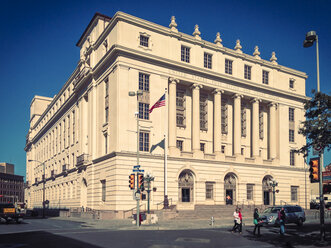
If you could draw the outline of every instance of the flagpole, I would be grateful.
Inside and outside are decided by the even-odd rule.
[[[166,113],[166,125],[164,137],[164,209],[170,208],[169,207],[168,195],[167,190],[167,158],[168,140],[168,105],[167,88],[165,88],[165,95]]]

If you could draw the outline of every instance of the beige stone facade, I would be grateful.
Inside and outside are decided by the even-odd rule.
[[[203,33],[196,24],[193,36],[179,32],[174,16],[168,28],[147,21],[118,11],[112,18],[99,14],[95,15],[76,45],[80,48],[80,59],[76,69],[55,98],[35,97],[31,105],[31,118],[26,147],[27,161],[27,171],[28,188],[25,192],[29,207],[41,207],[43,190],[42,177],[45,170],[45,194],[51,208],[80,207],[104,210],[124,211],[134,208],[133,192],[128,187],[128,177],[136,163],[137,140],[135,112],[139,101],[140,153],[140,167],[156,176],[152,186],[154,190],[151,194],[151,209],[161,208],[164,195],[164,150],[157,145],[168,134],[167,192],[171,203],[181,209],[191,209],[196,204],[226,204],[226,195],[232,195],[232,204],[272,204],[272,195],[267,183],[271,178],[277,181],[276,205],[285,202],[304,206],[310,194],[308,175],[304,172],[304,159],[291,151],[300,147],[306,142],[297,132],[300,121],[304,120],[305,73],[279,65],[273,52],[270,61],[262,60],[257,46],[253,55],[243,54],[239,39],[234,49],[223,47],[219,32],[214,43],[203,40]],[[147,110],[166,92],[167,106],[155,109],[150,115]],[[138,98],[129,96],[127,92],[141,90],[144,94]]]

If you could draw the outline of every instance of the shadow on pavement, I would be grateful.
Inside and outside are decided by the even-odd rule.
[[[16,233],[0,235],[0,247],[13,247],[36,248],[46,248],[44,247],[51,248],[55,247],[86,248],[100,248],[100,247],[77,240],[43,231],[37,231],[35,232]]]
[[[283,237],[279,233],[279,228],[275,227],[261,227],[261,236],[259,237],[253,235],[253,229],[247,230],[243,236],[249,240],[264,242],[275,246],[282,247],[310,246],[331,247],[331,234],[330,230],[331,228],[331,224],[325,225],[326,235],[326,241],[321,244],[320,239],[319,224],[306,224],[305,226],[300,228],[294,225],[286,225],[286,233]]]

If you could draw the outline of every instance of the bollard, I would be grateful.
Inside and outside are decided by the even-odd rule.
[[[211,218],[211,223],[209,224],[213,227],[214,226],[214,222],[215,222],[213,215]]]

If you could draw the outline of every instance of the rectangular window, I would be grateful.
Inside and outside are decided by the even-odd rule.
[[[289,82],[289,88],[292,89],[294,88],[294,79],[290,79]]]
[[[104,135],[105,149],[105,154],[109,153],[108,152],[108,136],[106,132]]]
[[[204,67],[210,69],[212,68],[212,55],[207,53],[204,53]]]
[[[241,148],[241,155],[244,155],[244,148]]]
[[[149,37],[148,36],[140,35],[140,45],[146,47],[150,46],[149,45]]]
[[[176,125],[179,127],[185,127],[185,91],[183,90],[177,89],[176,94]]]
[[[183,151],[183,141],[181,140],[177,140],[176,143],[176,147],[181,151]]]
[[[105,82],[105,123],[108,123],[109,119],[109,84],[107,79]]]
[[[225,152],[225,145],[222,145],[221,148],[221,153],[224,154]]]
[[[246,137],[246,110],[244,105],[242,105],[241,108],[241,135],[242,137]]]
[[[149,132],[140,132],[139,135],[139,150],[142,151],[148,152],[149,150]]]
[[[208,128],[208,118],[207,113],[208,101],[207,96],[203,95],[200,95],[200,130],[206,131]]]
[[[149,120],[149,104],[139,102],[139,118],[142,119]]]
[[[291,186],[291,201],[293,202],[297,202],[298,200],[298,188],[300,187],[296,186]]]
[[[62,172],[66,171],[67,168],[65,163],[64,165],[63,163],[62,168]]]
[[[205,143],[200,143],[200,151],[205,152]]]
[[[181,46],[181,61],[185,62],[190,63],[190,48],[185,46]]]
[[[227,134],[228,132],[228,106],[226,102],[224,101],[222,101],[221,106],[221,130],[222,134]]]
[[[253,67],[246,65],[244,67],[244,78],[250,80],[251,80],[251,68]]]
[[[206,199],[212,200],[213,198],[213,189],[214,183],[212,182],[206,182]]]
[[[265,84],[269,84],[269,72],[264,70],[262,72],[262,83]]]
[[[109,94],[109,86],[108,79],[106,79],[105,82],[105,96],[106,98]]]
[[[290,129],[289,130],[289,142],[294,142],[295,138],[294,140],[294,130]]]
[[[233,61],[228,59],[225,59],[225,73],[233,75],[232,74],[232,65]]]
[[[291,150],[290,153],[290,165],[294,166],[295,164],[295,154],[294,150]]]
[[[108,123],[109,117],[109,108],[107,105],[105,108],[105,123]]]
[[[101,183],[102,193],[101,198],[102,202],[105,202],[106,200],[106,180],[102,180],[100,181]]]
[[[263,112],[261,107],[259,110],[259,138],[262,139],[264,138],[264,129],[263,127],[264,125]]]
[[[294,108],[289,108],[289,121],[294,122]]]
[[[75,111],[73,111],[72,114],[73,129],[73,135],[72,142],[74,145],[75,139]]]
[[[253,200],[253,196],[254,184],[247,184],[247,200]]]
[[[140,90],[144,91],[149,92],[149,81],[150,75],[144,73],[140,73],[139,71],[139,90]]]

